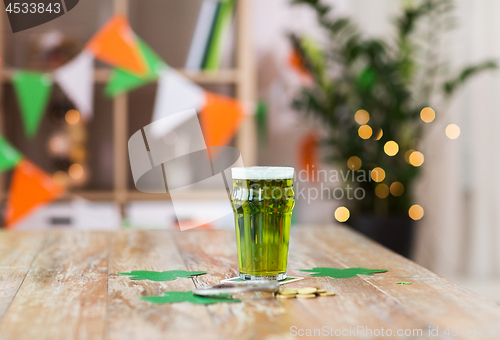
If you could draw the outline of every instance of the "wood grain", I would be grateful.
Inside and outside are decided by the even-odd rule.
[[[295,331],[316,331],[316,336],[335,336],[336,332],[343,332],[343,337],[370,339],[377,336],[366,332],[391,331],[393,339],[470,339],[477,338],[494,339],[492,326],[500,327],[500,307],[390,251],[350,230],[339,226],[311,227],[302,226],[292,230],[288,276],[301,276],[305,279],[286,285],[292,287],[314,286],[337,292],[335,297],[320,297],[309,300],[288,300],[274,299],[269,296],[244,296],[242,302],[234,304],[195,305],[184,303],[160,305],[139,299],[147,295],[160,295],[165,291],[188,291],[194,288],[214,284],[238,274],[235,236],[233,231],[193,230],[183,232],[151,231],[85,232],[0,232],[0,267],[2,271],[0,301],[0,339],[178,339],[292,339]],[[116,273],[137,270],[187,270],[208,271],[193,279],[181,278],[166,282],[153,282],[145,280],[132,280]],[[386,273],[342,279],[323,277],[316,278],[297,270],[321,266],[341,268],[360,267],[389,269]],[[454,327],[466,327],[467,336],[445,336],[444,329]],[[490,335],[469,334],[469,327],[480,327],[484,330],[490,326]],[[440,334],[429,336],[429,328],[439,328]],[[397,285],[398,280],[412,282],[407,286]],[[354,337],[349,331],[363,327]],[[399,330],[412,333],[397,336]]]
[[[213,322],[219,327],[223,334],[230,335],[230,338],[245,339],[260,339],[276,337],[285,338],[295,338],[290,335],[290,326],[296,326],[300,328],[320,328],[324,325],[319,323],[316,317],[307,312],[298,301],[270,299],[254,300],[249,299],[239,304],[222,304],[208,306]],[[222,231],[191,231],[175,234],[175,238],[183,258],[189,270],[207,270],[209,274],[194,278],[197,287],[205,286],[219,283],[220,280],[238,276],[238,267],[235,238],[234,232]]]
[[[438,327],[443,331],[454,326],[458,328],[480,327],[484,330],[488,327],[497,327],[500,333],[500,310],[499,306],[456,284],[435,274],[407,259],[396,254],[358,234],[344,227],[315,228],[315,233],[310,233],[307,228],[298,229],[294,236],[307,244],[314,242],[316,254],[325,254],[339,263],[339,268],[350,267],[386,268],[390,272],[371,276],[358,276],[364,281],[391,300],[414,314],[416,318],[427,321],[427,326]],[[491,338],[487,335],[467,335],[463,337],[459,336],[453,338]],[[409,281],[412,285],[397,285],[398,281]]]
[[[106,339],[152,339],[179,338],[188,333],[202,333],[205,339],[217,338],[216,333],[205,306],[182,303],[167,305],[153,304],[144,300],[140,300],[140,296],[159,295],[165,291],[187,291],[195,288],[192,279],[182,278],[166,282],[155,282],[144,280],[131,280],[126,276],[116,275],[120,272],[129,272],[133,270],[151,270],[155,271],[178,270],[186,270],[186,266],[179,254],[173,238],[174,232],[156,231],[128,231],[113,234],[110,247],[109,288],[109,295]]]
[[[43,233],[21,232],[14,233],[8,232],[0,232],[0,321],[15,296],[23,281],[36,255],[39,251],[44,235]]]
[[[106,303],[107,261],[107,233],[101,232],[73,232],[49,232],[26,277],[14,300],[3,317],[0,324],[0,339],[101,339],[104,331]]]

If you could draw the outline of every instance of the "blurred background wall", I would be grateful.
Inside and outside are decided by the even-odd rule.
[[[494,72],[475,79],[463,89],[449,107],[438,113],[436,122],[427,132],[424,142],[425,164],[423,174],[417,188],[417,202],[425,208],[425,217],[419,222],[415,260],[426,267],[500,300],[500,293],[498,289],[500,267],[499,172],[500,158],[498,153],[500,113],[500,72]],[[322,39],[314,14],[309,9],[298,6],[290,7],[287,0],[266,1],[256,0],[255,5],[255,38],[259,75],[259,93],[270,100],[272,133],[270,147],[259,152],[259,161],[263,163],[278,164],[284,160],[295,157],[295,149],[290,147],[290,138],[295,143],[308,130],[300,116],[289,107],[290,99],[298,85],[289,74],[290,70],[279,62],[286,59],[290,46],[285,36],[287,32],[306,32],[317,39]],[[457,27],[444,42],[451,66],[462,66],[490,58],[500,60],[500,23],[497,19],[500,14],[500,3],[493,0],[468,1],[458,0],[456,4]],[[325,2],[335,5],[337,15],[352,16],[366,33],[375,36],[391,34],[394,28],[390,18],[400,10],[402,2],[397,0],[337,0]],[[337,203],[315,201],[308,205],[299,201],[298,212],[300,223],[333,221],[333,212]],[[452,122],[460,126],[461,132],[459,139],[451,140],[445,136],[445,127]]]
[[[417,242],[414,259],[426,267],[500,301],[500,246],[500,178],[499,130],[500,122],[500,71],[476,78],[462,90],[450,106],[437,112],[437,119],[427,132],[424,142],[425,161],[423,174],[418,184],[417,201],[425,210],[425,216],[418,224]],[[269,138],[267,144],[258,146],[258,165],[297,165],[297,142],[311,128],[301,115],[291,109],[290,103],[300,86],[300,82],[287,63],[291,48],[287,34],[293,32],[309,35],[320,41],[325,38],[311,9],[300,6],[291,6],[288,0],[251,0],[253,52],[256,61],[257,97],[269,103]],[[183,67],[201,0],[170,1],[154,0],[129,0],[131,27],[172,67]],[[11,68],[33,68],[33,46],[45,39],[50,41],[49,33],[57,31],[71,37],[77,52],[112,14],[112,0],[81,0],[78,8],[59,19],[36,28],[14,34],[5,25],[2,30],[6,43],[4,66]],[[444,43],[451,66],[462,66],[489,58],[500,59],[500,4],[497,0],[456,0],[457,28]],[[112,115],[113,103],[103,96],[103,84],[97,84],[95,114],[88,127],[88,165],[92,175],[84,189],[102,191],[111,189],[113,181]],[[373,36],[390,35],[393,29],[391,17],[400,11],[403,0],[324,0],[335,5],[337,14],[353,17],[366,33]],[[4,84],[6,137],[38,165],[51,172],[51,165],[46,149],[46,142],[53,131],[50,119],[46,118],[36,139],[28,142],[22,135],[22,129],[11,84]],[[151,84],[134,91],[129,97],[130,112],[127,132],[129,136],[151,121],[156,84]],[[127,207],[124,216],[136,224],[157,225],[172,218],[171,207],[165,201],[133,203]],[[299,201],[296,210],[296,223],[305,224],[332,223],[335,209],[341,202],[327,200]],[[99,227],[118,227],[123,224],[118,209],[111,199],[95,208],[105,210],[103,216],[110,222],[105,226],[95,223]],[[229,95],[236,94],[235,86],[230,84],[204,84],[205,88]],[[445,128],[450,123],[456,123],[461,129],[460,137],[454,141],[446,137]],[[70,209],[85,217],[84,211],[85,204],[80,202]],[[129,178],[128,189],[133,189],[133,180]],[[86,219],[82,225],[93,224]],[[234,59],[227,66],[234,67]]]

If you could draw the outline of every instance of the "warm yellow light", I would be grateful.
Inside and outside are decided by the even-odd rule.
[[[360,169],[361,168],[362,162],[360,158],[356,156],[353,156],[349,158],[347,162],[348,168],[355,171]]]
[[[82,166],[80,164],[74,163],[76,164],[72,164],[69,168],[69,175],[74,179],[78,179],[82,178],[84,174],[84,170]]]
[[[411,163],[410,162],[409,158],[412,153],[416,151],[412,149],[408,150],[405,154],[405,160],[407,163]]]
[[[384,199],[385,198],[389,195],[389,188],[387,185],[382,183],[383,184],[378,184],[375,189],[375,193],[377,197]]]
[[[428,123],[432,122],[435,118],[435,112],[432,108],[428,107],[425,108],[421,110],[423,111],[420,112],[420,116],[423,122]]]
[[[67,112],[65,116],[65,119],[68,124],[73,125],[77,124],[80,120],[80,114],[77,110],[73,110],[73,109]]]
[[[423,208],[419,205],[412,205],[409,210],[408,213],[411,219],[412,218],[414,220],[419,220],[424,216],[424,212]]]
[[[411,153],[409,157],[409,163],[414,166],[417,167],[421,166],[424,162],[424,156],[421,152],[417,151],[415,151]]]
[[[447,137],[451,139],[456,139],[459,137],[460,133],[460,129],[458,125],[454,124],[449,124],[446,128],[445,132]]]
[[[375,140],[380,140],[382,138],[383,134],[383,130],[381,129],[379,129],[379,130],[376,136],[375,135]]]
[[[402,195],[404,192],[404,187],[402,183],[398,182],[393,182],[390,187],[390,191],[392,195],[397,197]]]
[[[382,182],[385,178],[385,171],[381,168],[379,167],[375,167],[371,172],[371,178],[376,182]]]
[[[350,211],[345,207],[341,206],[336,209],[334,215],[336,220],[340,222],[345,222],[349,219],[350,215]]]
[[[354,118],[356,122],[360,125],[367,124],[370,118],[370,117],[369,113],[365,110],[358,110],[356,113]]]
[[[53,180],[60,185],[65,186],[67,182],[68,178],[68,177],[66,173],[62,171],[56,171],[53,175]]]
[[[84,147],[78,146],[71,150],[70,155],[71,160],[78,162],[82,162],[85,158],[86,156],[86,152]]]
[[[384,150],[387,155],[391,156],[395,156],[399,151],[399,145],[394,141],[388,141],[384,146]]]
[[[363,139],[368,139],[371,137],[373,132],[371,127],[367,125],[363,125],[359,127],[358,132],[359,136]]]

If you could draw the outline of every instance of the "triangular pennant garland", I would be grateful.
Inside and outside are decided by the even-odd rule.
[[[127,18],[123,15],[114,15],[107,23],[88,43],[86,47],[96,58],[115,67],[121,68],[133,73],[140,75],[144,75],[147,71],[147,67],[142,57],[137,40],[129,25]]]
[[[105,90],[107,95],[112,97],[117,95],[134,89],[144,85],[157,79],[161,71],[165,67],[165,63],[162,60],[144,41],[139,38],[137,38],[142,56],[146,62],[148,69],[147,73],[143,76],[128,72],[127,70],[121,69],[114,69]]]
[[[200,116],[201,124],[205,140],[207,146],[223,146],[228,145],[245,117],[244,109],[239,101],[229,97],[206,91],[205,92],[205,105],[202,110]]]
[[[11,169],[22,159],[22,154],[16,149],[2,136],[0,136],[0,173]]]
[[[298,162],[301,170],[305,170],[307,173],[307,181],[311,182],[315,182],[314,171],[318,169],[319,158],[318,151],[319,138],[315,132],[308,132],[299,143],[298,153]]]
[[[53,75],[57,83],[74,104],[83,117],[89,119],[93,114],[94,92],[94,82],[93,57],[88,51],[83,51],[81,54],[68,63],[56,70]]]
[[[153,122],[161,119],[173,114],[187,110],[194,109],[198,112],[205,105],[205,95],[203,89],[196,84],[185,77],[178,72],[171,68],[164,68],[161,74],[156,95],[153,117]],[[170,131],[169,127],[164,125],[157,124],[153,126],[153,133],[157,136],[162,136]],[[186,114],[186,120],[192,117]]]
[[[14,74],[12,81],[17,96],[21,111],[25,132],[28,137],[33,138],[36,134],[51,93],[52,85],[52,81],[48,75],[43,73],[23,71],[19,71]]]
[[[60,197],[64,192],[64,188],[54,182],[49,175],[26,159],[22,159],[15,168],[12,178],[7,201],[5,213],[5,226],[11,228],[28,214],[48,203]]]

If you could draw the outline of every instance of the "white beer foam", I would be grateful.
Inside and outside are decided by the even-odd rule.
[[[285,179],[289,179],[293,178],[294,174],[294,168],[290,167],[273,167],[257,166],[255,167],[235,167],[231,169],[233,179],[251,179],[262,180]]]

